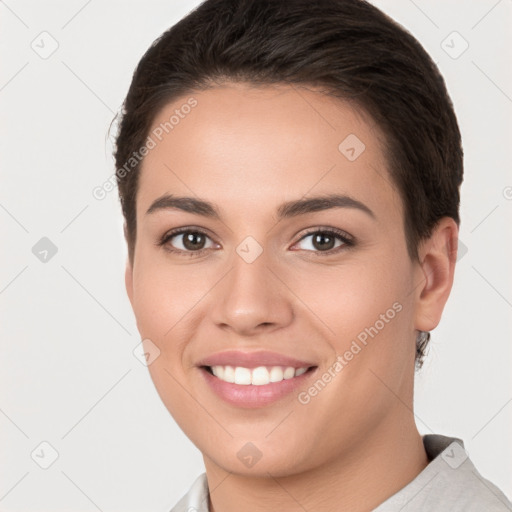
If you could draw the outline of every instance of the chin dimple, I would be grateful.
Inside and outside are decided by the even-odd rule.
[[[233,383],[241,385],[263,385],[289,379],[300,376],[307,371],[309,367],[296,368],[292,367],[276,366],[267,367],[263,366],[251,368],[217,365],[216,366],[208,367],[212,374],[224,382]]]

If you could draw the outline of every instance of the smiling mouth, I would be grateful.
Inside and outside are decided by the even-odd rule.
[[[202,366],[203,369],[223,382],[246,386],[260,386],[292,379],[300,376],[317,368],[316,366],[306,366],[298,368],[287,366],[261,366],[253,368],[248,368],[239,366],[223,365],[217,365],[213,366]]]

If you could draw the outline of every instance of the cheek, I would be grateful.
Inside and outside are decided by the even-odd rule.
[[[133,308],[137,321],[137,326],[142,339],[149,339],[158,347],[159,355],[148,367],[152,380],[161,399],[170,413],[185,431],[189,430],[188,422],[197,414],[197,405],[187,390],[187,359],[184,355],[197,323],[195,319],[196,309],[205,293],[207,278],[198,272],[192,272],[190,267],[158,263],[156,258],[144,260],[141,256],[134,271],[134,293]],[[203,288],[199,285],[203,281]]]
[[[136,255],[139,259],[134,269],[133,280],[133,308],[140,334],[144,338],[150,338],[163,352],[165,348],[164,341],[172,334],[174,327],[185,313],[186,305],[188,301],[186,296],[189,291],[188,287],[184,286],[183,276],[176,272],[172,274],[164,267],[150,260]]]
[[[133,298],[133,307],[140,335],[144,338],[149,338],[157,345],[161,352],[162,358],[168,366],[174,366],[180,360],[190,338],[193,334],[198,325],[197,316],[202,307],[202,301],[218,280],[219,270],[207,265],[202,267],[185,264],[171,264],[164,258],[144,257],[143,251],[134,270],[133,285],[134,289]]]
[[[319,325],[325,325],[325,341],[329,346],[329,359],[326,364],[336,376],[325,398],[340,407],[340,415],[345,407],[364,415],[373,410],[376,415],[393,395],[385,385],[398,392],[404,377],[404,369],[412,368],[415,348],[413,322],[414,310],[411,298],[412,270],[406,257],[397,256],[388,258],[354,259],[352,264],[327,268],[314,274],[301,273],[297,293],[321,322],[314,321]],[[367,404],[369,408],[361,408],[361,404]],[[338,357],[339,364],[334,368]]]
[[[364,333],[374,325],[383,334],[400,324],[406,315],[404,302],[411,300],[407,296],[408,270],[405,262],[384,262],[382,258],[377,263],[354,258],[346,264],[337,266],[319,266],[302,269],[289,277],[293,285],[293,290],[309,309],[328,330],[334,339],[346,342],[363,333],[360,338],[364,340]],[[339,342],[339,349],[343,348],[343,343]]]
[[[409,268],[405,259],[395,262],[364,264],[360,261],[357,265],[326,269],[308,277],[301,274],[298,294],[316,316],[315,324],[327,326],[325,341],[330,344],[329,359],[325,361],[327,371],[318,377],[328,384],[318,386],[319,391],[304,389],[310,402],[306,407],[312,416],[328,421],[327,416],[338,418],[332,428],[336,435],[348,437],[355,435],[354,424],[358,424],[357,435],[363,435],[365,426],[376,425],[381,417],[397,403],[397,396],[401,396],[406,374],[413,366],[414,350],[412,321],[414,308],[411,302]],[[328,413],[324,412],[328,403]]]

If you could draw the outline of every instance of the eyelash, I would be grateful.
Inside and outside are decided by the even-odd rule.
[[[307,237],[313,234],[325,234],[334,236],[343,242],[343,245],[337,247],[326,251],[306,251],[314,254],[317,256],[329,256],[339,252],[342,250],[350,248],[355,245],[355,241],[353,237],[344,231],[333,228],[315,228],[305,233],[296,243],[299,243]],[[210,248],[204,248],[197,251],[185,251],[167,246],[169,241],[176,236],[187,233],[196,233],[210,238],[208,234],[200,229],[192,228],[178,228],[175,230],[168,232],[157,242],[157,246],[164,246],[165,250],[174,253],[182,254],[191,257],[201,255]]]
[[[355,245],[355,241],[353,237],[344,231],[335,228],[317,227],[306,232],[294,245],[300,242],[311,235],[318,234],[330,235],[342,241],[344,244],[327,251],[313,251],[307,250],[308,253],[312,253],[316,256],[330,256],[344,250],[349,249]],[[184,251],[180,249],[176,249],[167,245],[170,240],[176,236],[188,233],[196,233],[210,238],[208,234],[201,229],[192,227],[186,228],[178,228],[172,231],[167,232],[157,243],[159,247],[163,246],[165,250],[173,253],[191,257],[201,255],[210,248],[204,248],[197,251]]]

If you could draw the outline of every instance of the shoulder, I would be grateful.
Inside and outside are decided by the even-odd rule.
[[[396,511],[409,512],[417,511],[428,512],[482,512],[501,512],[512,511],[512,504],[500,489],[480,474],[469,457],[461,439],[432,434],[424,437],[424,444],[430,463],[418,476],[402,489],[375,509],[374,512],[392,512]]]
[[[209,512],[208,496],[208,486],[206,477],[206,473],[202,473],[195,480],[189,490],[178,502],[171,510],[170,512]]]
[[[502,491],[479,473],[468,457],[458,468],[445,468],[437,473],[429,492],[424,496],[424,510],[478,512],[482,511],[491,512],[499,512],[512,511],[512,505]]]

